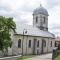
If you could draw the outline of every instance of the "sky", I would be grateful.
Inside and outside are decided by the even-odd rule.
[[[13,17],[15,22],[19,22],[23,24],[26,24],[33,25],[33,16],[32,16],[34,9],[35,9],[40,6],[41,3],[43,7],[46,8],[49,14],[48,21],[48,27],[50,32],[54,34],[56,35],[54,36],[60,36],[60,0],[56,1],[58,0],[51,0],[53,1],[49,0],[0,0],[0,15],[2,16],[9,17]]]

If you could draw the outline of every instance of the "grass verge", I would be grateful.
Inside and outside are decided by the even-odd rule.
[[[29,55],[27,56],[22,56],[17,59],[19,60],[23,60],[29,58],[31,58],[36,56],[38,55]]]

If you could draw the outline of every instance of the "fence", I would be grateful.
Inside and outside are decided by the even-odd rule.
[[[52,60],[53,60],[58,56],[60,55],[60,47],[59,49],[57,48],[55,49],[53,49],[52,58]]]
[[[53,49],[52,58],[52,60],[56,59],[54,58],[57,57],[57,48],[55,49]]]

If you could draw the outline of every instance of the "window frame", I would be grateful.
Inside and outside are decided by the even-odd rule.
[[[18,48],[21,48],[21,39],[19,39],[18,42]]]
[[[36,16],[36,23],[38,23],[38,16]]]
[[[29,40],[28,45],[29,48],[31,48],[31,40]]]
[[[44,23],[46,23],[45,19],[46,20],[45,16],[44,15]]]
[[[39,47],[39,39],[37,42],[37,47]]]
[[[52,47],[52,40],[50,46]]]

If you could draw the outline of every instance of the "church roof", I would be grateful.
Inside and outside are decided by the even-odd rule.
[[[17,23],[16,24],[16,31],[17,33],[15,34],[19,34],[23,35],[23,32],[24,29],[28,30],[26,31],[28,32],[24,34],[25,35],[37,36],[48,37],[55,38],[53,34],[52,34],[47,31],[40,30],[40,29],[34,26],[25,24]]]
[[[42,6],[41,4],[40,6],[33,11],[33,14],[43,14],[48,15],[48,11],[43,7]]]

